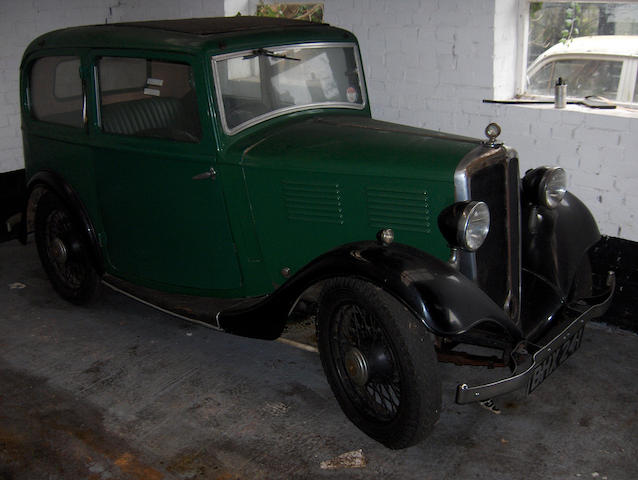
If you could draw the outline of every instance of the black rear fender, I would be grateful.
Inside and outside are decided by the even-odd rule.
[[[22,216],[23,220],[20,239],[22,243],[26,243],[28,234],[33,230],[34,216],[40,196],[47,191],[52,191],[59,197],[69,211],[75,221],[80,225],[86,244],[90,246],[90,252],[94,267],[99,274],[104,273],[102,258],[96,232],[85,207],[77,193],[60,175],[50,171],[40,171],[30,178],[27,185],[27,194]]]

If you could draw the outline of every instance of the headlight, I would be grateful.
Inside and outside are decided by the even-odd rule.
[[[470,202],[464,209],[458,224],[458,239],[467,250],[471,251],[475,251],[482,245],[489,231],[490,221],[490,215],[488,206],[483,202]]]
[[[469,251],[475,251],[482,245],[489,231],[490,221],[490,215],[488,206],[483,202],[469,201],[471,202],[459,202],[452,205],[441,212],[438,219],[439,228],[451,247],[455,247],[462,248]]]
[[[543,202],[548,208],[555,208],[561,202],[565,195],[567,190],[566,188],[567,178],[566,172],[561,167],[555,167],[546,171],[541,180],[541,190]]]
[[[523,187],[526,197],[533,203],[541,205],[551,209],[556,208],[562,201],[567,191],[566,185],[567,181],[567,176],[565,171],[559,167],[542,167],[528,171],[523,179]]]

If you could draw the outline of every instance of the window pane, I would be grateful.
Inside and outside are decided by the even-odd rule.
[[[80,75],[80,58],[71,56],[42,57],[34,62],[30,72],[29,96],[31,113],[34,118],[48,122],[78,127],[83,127],[83,105],[82,82]]]
[[[80,70],[80,58],[73,58],[60,61],[56,66],[54,88],[54,94],[57,99],[68,99],[71,97],[77,97],[82,95],[81,79],[79,74]]]
[[[100,84],[102,92],[107,92],[111,93],[115,92],[142,88],[145,86],[147,78],[147,60],[138,58],[123,58],[105,57],[100,60]]]
[[[552,62],[546,65],[530,78],[529,93],[544,95],[553,95],[555,82],[560,76],[567,84],[567,95],[573,97],[583,97],[593,95],[599,95],[612,100],[616,98],[622,65],[622,61],[582,59],[572,59]]]
[[[528,66],[542,53],[554,45],[562,43],[569,45],[569,41],[574,38],[586,36],[611,35],[638,35],[638,3],[617,1],[611,2],[530,2],[529,19],[528,52]]]
[[[104,57],[99,60],[98,65],[100,92],[101,128],[107,133],[161,138],[189,142],[197,142],[202,137],[191,66],[185,64],[135,58],[113,57]]]
[[[256,50],[251,53],[235,57],[215,61],[217,80],[220,90],[226,124],[231,129],[264,115],[271,116],[279,111],[317,106],[362,108],[364,103],[354,48],[349,46],[301,46]]]

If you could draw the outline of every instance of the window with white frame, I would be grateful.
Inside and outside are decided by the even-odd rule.
[[[526,9],[523,16],[528,19],[526,41],[523,54],[523,74],[519,92],[532,97],[553,97],[554,87],[559,78],[566,84],[568,98],[579,100],[588,97],[596,97],[600,100],[638,107],[637,73],[638,69],[638,1],[610,1],[606,2],[554,0],[550,2],[526,1],[522,7]]]

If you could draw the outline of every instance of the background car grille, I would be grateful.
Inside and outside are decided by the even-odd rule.
[[[520,298],[520,209],[519,192],[520,188],[518,162],[518,158],[508,158],[508,155],[497,155],[487,159],[483,159],[478,167],[474,166],[468,169],[467,181],[471,200],[482,201],[488,204],[490,211],[490,231],[483,245],[475,252],[476,268],[476,280],[479,285],[496,303],[504,308],[513,319],[518,319]]]

